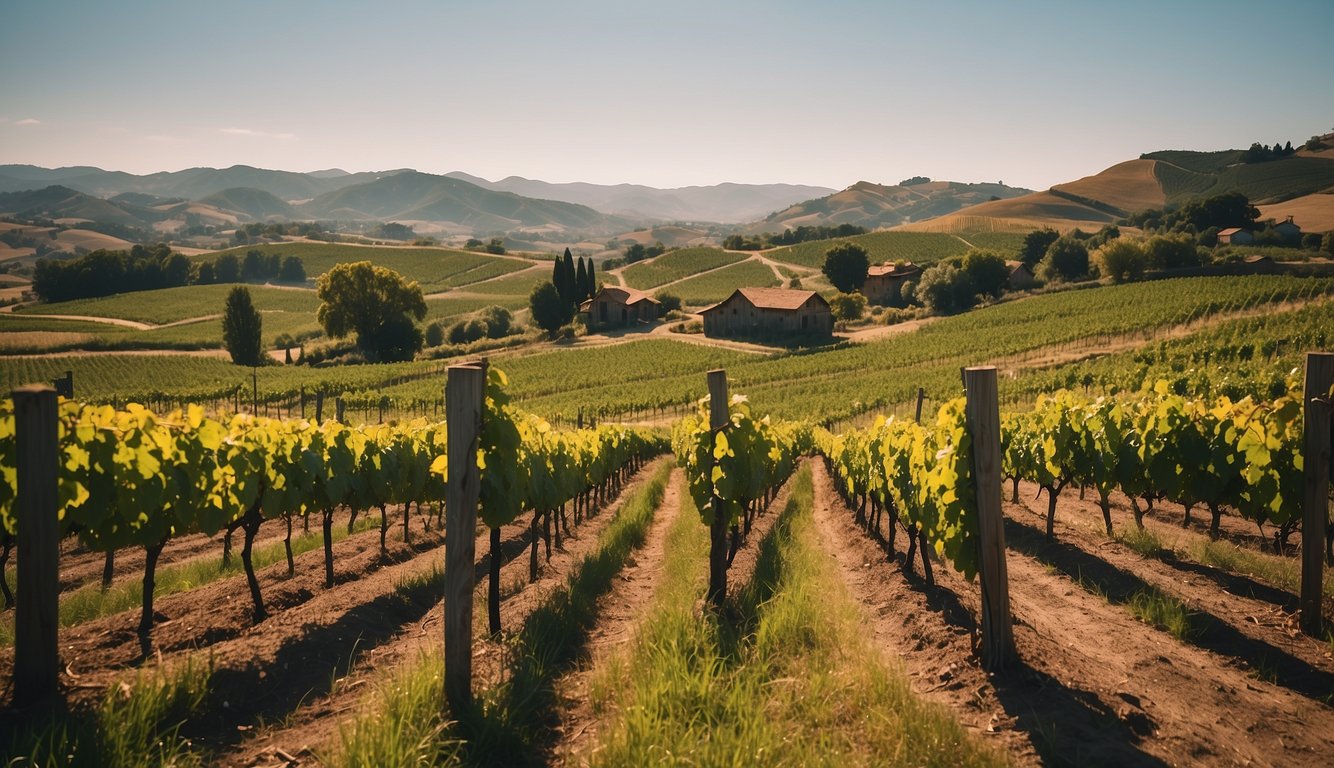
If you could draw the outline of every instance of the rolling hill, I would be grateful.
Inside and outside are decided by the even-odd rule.
[[[399,221],[412,220],[451,222],[480,231],[511,229],[521,227],[539,228],[553,226],[569,229],[614,231],[627,227],[627,222],[609,217],[586,206],[557,201],[528,198],[513,193],[488,190],[457,178],[407,171],[366,183],[353,185],[318,197],[296,208],[299,217],[314,219]]]
[[[928,180],[913,184],[883,185],[862,181],[842,191],[792,205],[746,227],[748,233],[778,232],[803,225],[820,226],[851,224],[872,229],[897,225],[943,215],[995,198],[1010,198],[1026,194],[1028,190],[997,184],[968,184],[956,182]]]
[[[196,200],[234,188],[253,188],[263,190],[283,200],[306,200],[331,191],[396,173],[392,171],[351,174],[326,172],[310,174],[271,170],[238,165],[223,169],[199,168],[139,175],[84,166],[50,169],[27,165],[0,165],[0,192],[7,192],[38,189],[57,184],[94,196],[107,198],[127,192],[143,193],[160,197]]]
[[[1242,149],[1206,152],[1175,150],[1154,152],[1115,165],[1095,175],[1011,199],[985,202],[936,219],[903,225],[902,229],[913,231],[955,232],[965,230],[1002,231],[1047,226],[1063,230],[1096,228],[1140,210],[1176,206],[1190,200],[1239,191],[1261,209],[1263,218],[1294,216],[1305,230],[1322,232],[1334,226],[1334,148],[1314,151],[1304,150],[1280,159],[1246,163]]]
[[[268,192],[261,189],[240,187],[225,190],[200,199],[198,203],[241,214],[253,220],[282,219],[296,219],[296,209],[290,204]]]

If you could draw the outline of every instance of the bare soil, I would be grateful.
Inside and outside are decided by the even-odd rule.
[[[1166,584],[1165,563],[1145,561],[1114,544],[1097,544],[1062,525],[1056,545],[1043,545],[1030,508],[1006,503],[1009,582],[1019,663],[1002,675],[985,674],[975,651],[977,587],[938,563],[934,588],[903,572],[876,540],[859,529],[835,492],[823,465],[816,467],[816,521],[853,594],[860,596],[868,624],[889,655],[900,655],[917,692],[950,708],[966,727],[1007,750],[1016,763],[1272,765],[1323,765],[1334,746],[1334,710],[1321,701],[1328,669],[1300,641],[1279,639],[1272,626],[1243,630],[1241,613],[1256,612],[1260,605],[1223,592],[1214,577],[1182,578],[1171,588],[1196,606],[1205,633],[1191,644],[1135,619],[1122,604],[1122,594],[1143,584]],[[1062,499],[1057,521],[1085,514]],[[1076,579],[1097,585],[1108,597],[1092,593]],[[1238,599],[1237,608],[1223,612],[1218,604]],[[1252,671],[1267,665],[1278,673]]]

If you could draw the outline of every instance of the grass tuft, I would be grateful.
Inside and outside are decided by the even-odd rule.
[[[1189,642],[1199,634],[1199,628],[1195,627],[1192,618],[1192,613],[1183,602],[1176,598],[1149,587],[1138,591],[1132,595],[1126,603],[1127,607],[1135,617],[1146,623],[1168,632],[1179,640]]]

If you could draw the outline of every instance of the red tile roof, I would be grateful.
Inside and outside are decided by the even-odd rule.
[[[922,268],[910,261],[901,264],[893,263],[871,266],[868,270],[868,277],[894,277],[915,275],[922,272]]]

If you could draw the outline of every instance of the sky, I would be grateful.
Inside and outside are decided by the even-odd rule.
[[[734,182],[811,184],[840,189],[861,180],[889,184],[913,176],[1044,189],[1157,149],[1223,149],[1307,138],[1334,128],[1334,1],[1273,2],[1008,2],[562,1],[307,2],[303,0],[201,2],[0,0],[0,164],[89,165],[135,173],[241,164],[300,172],[332,167],[364,172],[409,167],[436,174],[459,170],[493,180],[513,175],[556,182],[635,183],[666,187]]]

